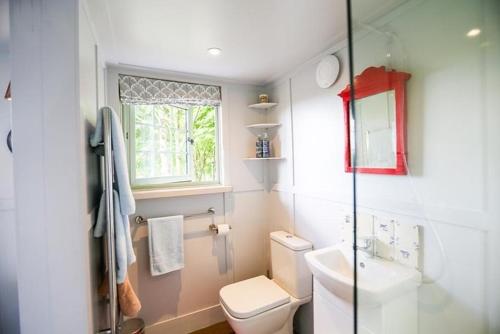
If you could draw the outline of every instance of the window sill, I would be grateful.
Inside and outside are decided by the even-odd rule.
[[[133,191],[133,195],[136,200],[143,200],[148,199],[163,198],[182,197],[187,196],[202,195],[232,192],[232,186],[216,185],[209,185],[211,186],[189,187],[179,188],[157,189],[137,190]]]

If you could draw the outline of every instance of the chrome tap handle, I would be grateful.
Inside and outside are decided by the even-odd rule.
[[[370,236],[366,237],[358,237],[355,244],[355,249],[366,253],[372,257],[374,257],[376,253],[376,237],[374,236]],[[362,244],[359,243],[361,242]]]

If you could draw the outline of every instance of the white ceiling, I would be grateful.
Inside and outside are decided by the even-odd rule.
[[[323,51],[346,36],[346,0],[140,0],[87,0],[88,8],[97,31],[106,62],[125,64],[219,77],[243,82],[259,84],[266,83],[285,73]],[[384,5],[394,5],[399,0],[363,0],[358,13],[372,14]],[[223,53],[217,57],[206,54],[209,47],[220,47]]]

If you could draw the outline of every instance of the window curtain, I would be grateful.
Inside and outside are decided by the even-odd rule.
[[[190,83],[157,79],[127,75],[119,75],[119,93],[121,102],[125,104],[179,104],[202,105],[211,105],[218,106],[221,102],[221,89],[219,86]]]

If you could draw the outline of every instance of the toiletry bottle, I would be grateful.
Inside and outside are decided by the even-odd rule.
[[[262,157],[265,158],[269,158],[270,156],[270,145],[269,138],[267,133],[264,133],[262,139]]]
[[[262,158],[263,156],[263,143],[261,135],[260,134],[257,138],[256,145],[256,158]]]

